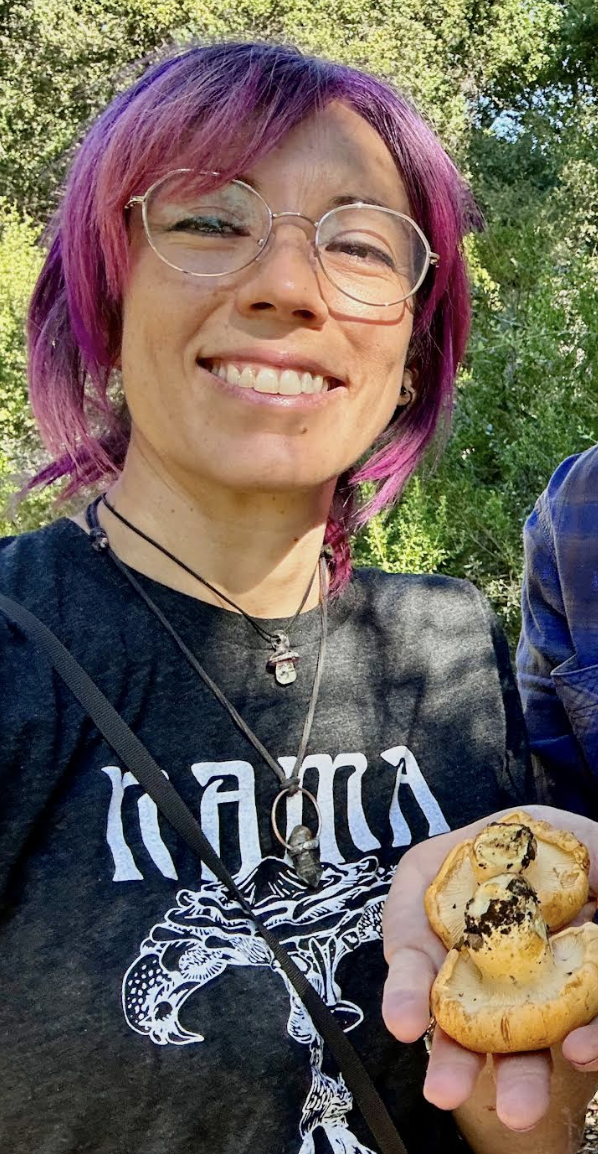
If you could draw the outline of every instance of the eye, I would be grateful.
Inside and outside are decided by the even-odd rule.
[[[212,237],[232,237],[239,236],[244,237],[250,235],[247,226],[222,217],[206,214],[183,217],[170,225],[169,231],[192,233],[198,235]]]
[[[392,255],[389,251],[374,244],[370,241],[354,238],[344,237],[335,239],[326,245],[326,252],[332,254],[337,253],[360,261],[378,263],[392,269],[396,268]]]

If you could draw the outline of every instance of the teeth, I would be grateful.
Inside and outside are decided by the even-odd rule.
[[[214,361],[208,363],[212,373],[230,384],[268,394],[280,394],[290,396],[304,394],[316,394],[328,391],[328,382],[320,375],[313,375],[308,372],[300,373],[290,369],[279,371],[272,367],[255,367],[246,366],[241,369],[235,365],[226,362]]]
[[[275,394],[279,392],[279,375],[274,369],[266,368],[260,368],[255,377],[254,389],[259,392]]]
[[[318,393],[322,391],[324,386],[324,381],[322,376],[313,376],[307,372],[302,375],[302,391],[308,393]]]
[[[241,373],[238,383],[241,387],[253,388],[255,383],[255,375],[252,369],[248,368],[244,368]]]
[[[302,377],[297,373],[291,370],[285,370],[280,374],[279,385],[279,393],[286,395],[300,395],[302,391]],[[302,376],[310,376],[308,373]]]

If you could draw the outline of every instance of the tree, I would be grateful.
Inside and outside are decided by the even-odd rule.
[[[439,468],[429,463],[410,487],[400,508],[384,521],[377,520],[356,545],[357,558],[397,569],[435,569],[471,577],[489,593],[515,638],[517,632],[522,522],[559,459],[592,443],[598,434],[598,154],[598,67],[595,49],[598,14],[593,0],[395,0],[236,0],[86,0],[0,0],[0,185],[5,197],[0,218],[0,272],[5,289],[0,311],[0,385],[4,393],[0,420],[5,448],[0,466],[6,490],[10,473],[26,474],[39,451],[24,404],[22,315],[39,256],[34,242],[56,202],[66,163],[84,126],[111,97],[140,72],[139,59],[191,38],[247,37],[280,39],[367,68],[395,82],[417,100],[469,176],[488,223],[486,232],[469,240],[475,315],[469,354],[459,385],[453,437]],[[40,516],[39,505],[20,507],[19,528]]]

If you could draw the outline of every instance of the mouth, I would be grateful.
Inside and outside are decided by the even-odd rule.
[[[286,396],[317,395],[326,393],[336,388],[344,386],[344,382],[339,378],[298,366],[279,367],[274,365],[241,360],[217,358],[198,358],[197,364],[228,384],[257,393]]]

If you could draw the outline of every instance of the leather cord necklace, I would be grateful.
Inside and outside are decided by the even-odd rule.
[[[300,774],[312,727],[323,671],[327,640],[328,610],[328,574],[325,556],[321,556],[318,565],[320,581],[320,640],[310,701],[292,774],[288,778],[281,767],[198,660],[177,631],[134,574],[111,549],[107,532],[99,523],[97,509],[103,498],[99,497],[87,507],[85,517],[94,550],[107,555],[171,637],[189,664],[200,677],[278,779],[280,788],[272,804],[271,823],[274,834],[290,856],[299,877],[311,887],[318,886],[322,872],[320,853],[321,814],[315,796],[301,785]],[[279,804],[284,796],[294,796],[298,792],[313,805],[318,820],[315,832],[302,823],[294,827],[287,838],[281,832],[278,823]],[[178,560],[173,554],[168,555],[178,564]],[[145,537],[150,543],[155,544],[150,538]]]
[[[235,609],[270,646],[273,652],[269,657],[266,666],[269,671],[273,672],[278,683],[284,685],[293,683],[297,676],[298,652],[292,648],[289,635],[303,609],[312,589],[317,570],[314,570],[297,610],[286,624],[285,629],[270,633],[254,618],[247,613],[230,598],[166,548],[122,515],[108,500],[105,493],[99,498],[111,514],[133,532],[167,557],[182,569],[202,584],[221,600]]]

